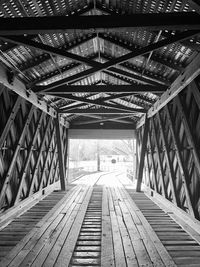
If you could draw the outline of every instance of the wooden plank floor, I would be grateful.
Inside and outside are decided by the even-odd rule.
[[[104,174],[99,176],[98,174],[88,178],[89,184],[86,183],[87,179],[83,177],[80,182],[64,195],[61,199],[33,228],[21,241],[17,242],[16,246],[7,254],[4,257],[0,263],[0,267],[21,267],[25,266],[46,267],[76,267],[85,266],[89,267],[93,266],[104,267],[114,266],[118,267],[155,266],[159,267],[166,266],[170,267],[175,266],[200,266],[199,261],[200,246],[188,235],[183,230],[183,229],[172,220],[151,200],[142,193],[138,194],[133,191],[128,192],[119,180],[114,174]],[[189,260],[184,261],[185,257],[184,250]],[[177,237],[180,243],[176,242]]]

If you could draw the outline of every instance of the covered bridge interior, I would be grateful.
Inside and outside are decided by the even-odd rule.
[[[104,267],[115,266],[200,266],[200,65],[200,0],[32,0],[0,0],[0,7],[0,262],[0,266],[49,266],[100,266]],[[123,177],[116,175],[113,188],[109,183],[115,174],[95,174],[87,185],[84,177],[81,183],[69,184],[67,177],[68,145],[69,136],[90,136],[94,132],[101,138],[107,131],[111,132],[111,136],[132,134],[137,141],[137,154],[136,189]]]

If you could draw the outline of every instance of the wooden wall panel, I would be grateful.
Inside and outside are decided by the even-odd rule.
[[[51,117],[12,92],[1,86],[0,91],[0,212],[2,212],[38,191],[59,180],[59,167],[57,153],[57,144],[55,132],[55,123],[54,118]],[[64,148],[65,161],[67,162],[67,158],[68,130],[61,125]]]
[[[148,118],[149,122],[149,127],[147,143],[147,147],[145,155],[145,166],[148,170],[148,181],[145,182],[145,176],[143,170],[143,180],[147,186],[172,202],[195,218],[200,219],[200,145],[200,85],[198,81],[199,77],[186,87],[183,91],[151,118]],[[142,134],[144,126],[138,129],[137,136],[139,136],[139,147],[141,147]],[[140,156],[140,149],[138,149],[138,159]]]

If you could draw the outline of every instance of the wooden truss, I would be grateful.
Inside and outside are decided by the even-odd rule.
[[[146,127],[146,123],[138,129],[139,143],[139,148],[138,157],[140,157],[137,189],[140,190],[142,177],[148,187],[169,200],[179,207],[198,219],[200,218],[198,203],[200,198],[200,194],[198,189],[200,185],[199,174],[200,176],[200,157],[198,145],[199,140],[200,104],[200,87],[197,80],[193,80],[186,88],[163,107],[156,112],[152,117],[148,118],[149,122],[149,130],[145,132]]]
[[[0,106],[1,112],[0,123],[1,127],[0,138],[0,163],[1,167],[0,178],[0,210],[4,210],[16,204],[20,201],[24,199],[54,183],[60,179],[62,184],[62,189],[67,188],[63,185],[66,181],[67,152],[68,142],[67,128],[61,125],[58,120],[49,115],[45,112],[31,104],[4,87],[1,85],[0,96]],[[62,162],[60,159],[62,154]]]
[[[198,12],[175,12],[137,13],[133,15],[117,15],[116,12],[97,3],[90,3],[81,10],[75,12],[75,16],[43,16],[41,11],[38,17],[30,17],[26,14],[22,17],[0,18],[0,36],[4,54],[21,47],[28,50],[40,51],[34,59],[29,57],[13,72],[12,67],[4,68],[0,65],[0,107],[2,115],[0,119],[0,166],[0,210],[5,210],[60,179],[62,190],[66,189],[66,175],[69,123],[64,120],[64,116],[70,118],[74,116],[86,117],[90,119],[75,121],[72,126],[86,128],[96,124],[105,124],[112,128],[119,127],[117,123],[128,129],[135,129],[136,121],[144,114],[137,126],[138,147],[137,152],[138,168],[137,175],[138,181],[136,190],[140,191],[143,177],[146,185],[195,217],[200,218],[198,207],[200,196],[198,191],[200,170],[199,141],[199,118],[200,100],[199,85],[197,79],[200,73],[200,54],[185,68],[184,64],[180,64],[159,56],[156,52],[177,43],[191,49],[199,49],[199,44],[194,44],[189,40],[200,33],[200,22],[199,18],[200,8],[198,0],[188,0],[188,4]],[[92,42],[96,38],[118,46],[122,51],[120,56],[108,54],[102,51],[92,52],[85,56],[71,51],[87,42]],[[148,64],[151,60],[176,74],[180,76],[172,83],[173,79],[151,72],[147,73],[143,65],[139,70],[131,61],[138,57],[144,58],[143,63]],[[114,33],[129,27],[128,30],[149,32],[152,36],[140,46],[126,41]],[[58,46],[49,42],[43,42],[39,35],[44,33],[51,34],[74,32],[85,32],[70,42],[62,41]],[[20,80],[25,73],[52,60],[54,68],[27,81],[26,85]],[[83,82],[99,73],[118,80],[119,84],[113,84],[100,79],[92,84]],[[105,15],[97,16],[91,15],[77,16],[94,9],[102,10]],[[66,63],[58,67],[53,57],[61,57]],[[129,104],[127,97],[131,96],[135,99]],[[48,80],[58,75],[64,76],[58,79]],[[145,98],[146,93],[154,97]],[[155,104],[155,99],[162,94],[160,98]],[[80,81],[87,85],[78,85]]]

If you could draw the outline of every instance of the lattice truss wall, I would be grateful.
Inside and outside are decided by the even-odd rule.
[[[141,170],[143,180],[146,185],[178,206],[198,219],[200,219],[200,148],[199,144],[200,140],[200,86],[197,79],[190,84],[178,95],[155,115],[147,119],[145,125],[139,128],[137,132],[138,144],[137,157],[140,164],[138,165]],[[142,164],[142,150],[144,155],[144,165]]]
[[[0,87],[0,92],[0,210],[3,211],[16,204],[20,201],[28,197],[42,189],[54,183],[59,180],[59,170],[55,124],[54,119],[31,104],[4,87]],[[68,133],[66,128],[60,126],[63,141],[65,166],[67,165],[67,145]]]

